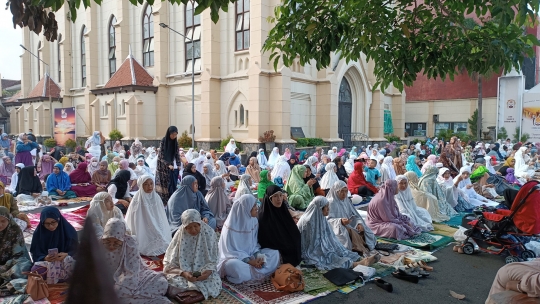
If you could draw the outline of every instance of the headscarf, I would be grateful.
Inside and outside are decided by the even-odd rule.
[[[424,164],[421,169],[421,173],[423,174],[428,166],[435,166],[436,164],[436,156],[434,155],[429,155],[427,158],[426,162]]]
[[[213,277],[213,283],[219,285],[214,287],[207,286],[203,291],[203,295],[207,298],[210,296],[217,297],[221,289],[221,282],[217,273],[217,264],[219,259],[218,242],[216,234],[212,228],[201,220],[201,216],[197,210],[193,209],[188,209],[180,215],[181,224],[165,254],[163,264],[165,273],[176,268],[182,271],[203,273],[206,270],[212,271],[211,278]],[[200,226],[200,232],[195,236],[190,235],[185,228],[192,223],[198,223]]]
[[[254,182],[257,183],[260,181],[260,173],[261,169],[258,164],[257,159],[256,157],[252,157],[251,156],[250,161],[253,160],[253,164],[252,166],[249,162],[245,172],[250,175]]]
[[[268,161],[264,153],[264,151],[263,149],[259,149],[259,152],[257,156],[257,160],[259,165],[262,169],[266,169],[266,168],[268,165]]]
[[[230,213],[223,226],[219,240],[219,250],[220,258],[217,267],[223,277],[225,274],[224,266],[227,261],[233,259],[241,260],[254,256],[261,248],[258,242],[258,234],[259,226],[257,218],[251,216],[251,210],[256,204],[256,198],[252,195],[247,194],[239,197],[232,206]]]
[[[53,173],[48,176],[46,183],[47,191],[54,191],[58,190],[65,191],[70,189],[71,187],[72,181],[71,183],[70,177],[66,172],[61,169],[63,169],[61,163],[57,163],[53,166],[56,167],[60,170],[58,174]],[[82,165],[86,163],[81,163],[81,165]]]
[[[512,160],[514,160],[514,157],[508,157],[504,163],[503,162],[503,166],[505,166],[509,168],[514,168],[514,165],[512,165]]]
[[[234,154],[237,147],[234,138],[231,138],[226,146],[224,150],[225,152],[229,152],[230,154]]]
[[[40,222],[33,235],[30,250],[34,262],[43,260],[48,254],[49,249],[57,248],[59,253],[62,252],[67,253],[71,256],[73,256],[78,246],[78,237],[75,229],[62,215],[56,207],[48,206],[41,211],[40,218]],[[53,231],[48,230],[43,224],[48,217],[58,222],[57,228]]]
[[[66,162],[66,163],[63,167],[63,171],[69,175],[75,170],[74,167],[74,165],[70,162]]]
[[[125,197],[126,193],[128,190],[128,182],[130,179],[131,175],[129,171],[127,170],[120,170],[112,180],[108,183],[107,188],[111,185],[113,184],[116,186],[117,190],[115,197],[117,199],[122,199]]]
[[[280,156],[275,164],[271,173],[272,178],[274,179],[278,177],[280,177],[284,180],[288,180],[291,170],[289,164],[288,164],[285,156]]]
[[[432,223],[432,219],[427,210],[423,208],[418,207],[415,202],[411,189],[408,185],[408,180],[405,175],[400,175],[396,177],[396,182],[398,183],[403,180],[407,181],[407,188],[404,190],[398,190],[398,194],[395,195],[395,199],[399,210],[404,215],[408,216],[414,225],[422,229],[422,231],[429,231],[434,230]]]
[[[389,176],[387,177],[390,179],[395,179],[396,177],[396,173],[393,166],[393,158],[390,156],[386,156],[383,161],[383,164],[381,165],[381,169],[387,171]]]
[[[209,163],[205,163],[203,167],[207,169],[207,173],[204,173],[204,169],[202,174],[204,177],[206,182],[206,186],[209,187],[212,179],[216,176],[213,165]]]
[[[193,163],[189,163],[185,166],[184,171],[182,177],[183,178],[188,177],[186,176],[191,176],[195,177],[198,183],[198,189],[201,190],[205,190],[206,188],[206,179],[199,171],[195,170],[195,172],[192,172],[192,168],[197,166]]]
[[[268,170],[264,170],[260,172],[260,180],[258,185],[258,189],[257,191],[258,193],[258,197],[261,201],[263,199],[267,188],[268,187],[275,184],[272,181],[268,180]]]
[[[84,183],[88,183],[91,182],[91,176],[87,170],[88,164],[85,162],[81,162],[78,166],[69,176],[69,180],[70,179],[72,184]]]
[[[92,222],[94,225],[94,229],[96,229],[96,233],[100,238],[103,233],[104,228],[109,219],[113,218],[117,218],[124,222],[124,219],[122,213],[118,207],[114,206],[112,210],[108,210],[105,203],[105,199],[111,196],[106,192],[98,192],[92,199],[90,203],[90,208],[88,209],[87,216]]]
[[[309,156],[304,164],[310,166],[311,171],[313,174],[317,174],[317,170],[316,167],[318,160],[315,156]]]
[[[183,178],[178,189],[171,196],[167,204],[166,213],[172,233],[179,229],[183,222],[181,219],[183,213],[189,209],[196,209],[201,216],[209,219],[214,217],[209,208],[208,205],[200,191],[195,192],[192,188],[192,184],[197,180],[194,176],[188,175]]]
[[[299,165],[299,163],[298,159],[296,155],[291,155],[291,156],[287,161],[288,164],[291,170],[294,168],[292,167]],[[294,163],[291,162],[291,160],[294,160]]]
[[[267,166],[272,167],[274,167],[280,156],[278,147],[274,147],[268,159]]]
[[[328,205],[328,200],[326,197],[318,196],[310,203],[307,209],[300,219],[297,225],[301,235],[302,257],[306,264],[313,265],[322,270],[330,270],[336,268],[351,268],[354,261],[358,260],[361,257],[356,253],[346,249],[339,241],[328,223],[322,212],[322,208]]]
[[[335,162],[331,162],[325,165],[325,167],[326,172],[323,176],[320,182],[320,185],[323,190],[330,189],[335,182],[339,180],[339,179],[335,171],[336,167]]]
[[[138,250],[142,255],[153,256],[159,255],[164,253],[172,239],[170,230],[162,201],[155,190],[155,185],[151,193],[146,193],[143,188],[143,184],[149,180],[154,184],[152,177],[148,175],[144,175],[138,178],[137,183],[139,189],[133,197],[127,211],[125,219],[127,227],[137,238]]]
[[[368,208],[367,223],[374,233],[380,236],[394,238],[398,240],[405,239],[421,233],[421,229],[413,224],[408,217],[400,213],[395,199],[395,195],[398,188],[397,180],[388,180],[381,186],[380,190],[371,201]]]
[[[0,146],[5,149],[9,149],[11,144],[11,142],[8,137],[8,134],[6,133],[2,133],[1,135],[0,142]]]
[[[7,160],[11,161],[11,158],[9,156],[5,156],[1,159],[4,161],[0,164],[0,176],[11,177],[15,171],[15,166],[12,161],[10,164],[8,164],[6,163],[6,159]]]
[[[229,204],[229,200],[225,192],[225,183],[224,179],[220,176],[216,176],[211,180],[210,184],[210,190],[206,193],[205,199],[208,205],[210,210],[214,215],[216,219],[216,223],[218,227],[222,227],[224,223],[227,218],[227,207]]]
[[[301,235],[285,203],[279,207],[275,207],[271,202],[270,197],[275,194],[282,191],[277,185],[270,185],[266,190],[261,209],[259,211],[259,221],[258,242],[262,248],[268,248],[278,250],[282,257],[283,263],[289,263],[296,267],[301,261]]]
[[[330,209],[327,218],[328,220],[335,219],[339,219],[338,223],[330,222],[334,228],[334,233],[343,245],[351,242],[348,234],[345,236],[340,233],[342,224],[340,219],[345,218],[350,219],[350,223],[346,226],[354,230],[359,224],[364,228],[364,237],[369,250],[373,250],[377,242],[377,238],[367,225],[354,207],[350,198],[346,197],[344,200],[340,200],[337,192],[343,188],[347,188],[347,184],[341,180],[334,183],[330,189],[326,197],[328,200]],[[347,248],[352,248],[352,244],[350,244]]]
[[[229,171],[230,175],[237,176],[237,177],[239,176],[239,172],[237,167],[233,165],[228,166],[227,168]]]
[[[217,159],[216,164],[219,165],[219,169],[216,169],[215,173],[217,177],[227,173],[227,168],[222,160],[218,160]]]
[[[518,151],[516,152],[514,156],[515,160],[515,166],[514,164],[515,173],[519,175],[523,175],[523,172],[527,172],[529,167],[525,159],[525,155],[524,154],[527,148],[525,147],[520,147]]]
[[[176,156],[179,152],[178,145],[178,141],[175,139],[171,139],[170,136],[173,133],[178,133],[178,129],[174,126],[170,126],[167,130],[165,137],[162,139],[161,143],[162,151],[159,151],[162,153],[163,157],[166,162],[171,164],[175,161],[176,157]]]
[[[304,166],[300,165],[294,167],[291,175],[284,187],[284,190],[288,192],[289,196],[289,202],[291,206],[301,209],[305,209],[308,204],[313,198],[314,194],[312,188],[306,185],[304,181],[304,176],[307,169]]]
[[[416,173],[419,178],[422,176],[422,173],[416,163],[416,156],[414,155],[410,155],[407,160],[406,169],[407,171],[411,171]]]
[[[18,180],[17,184],[16,189],[17,194],[24,194],[31,195],[34,193],[42,193],[42,186],[41,182],[38,177],[34,175],[35,173],[35,166],[29,166],[21,169]]]
[[[9,207],[0,206],[0,216],[8,220],[8,226],[2,231],[0,231],[0,265],[4,266],[10,260],[16,261],[18,267],[20,267],[22,271],[26,271],[30,269],[31,265],[30,258],[25,243],[23,233],[19,225],[15,221],[10,213]]]
[[[112,152],[120,153],[121,149],[122,151],[122,146],[120,142],[118,141],[116,141],[114,145],[112,150],[114,151]]]
[[[232,155],[228,152],[226,152],[222,154],[219,159],[220,160],[225,163],[226,162],[228,162],[231,156]]]
[[[187,154],[186,152],[185,156],[189,163],[193,158],[193,148],[189,148]]]
[[[358,156],[356,149],[357,151],[357,147],[353,146],[351,149],[350,153],[349,153],[351,158],[356,159]]]
[[[305,150],[303,151],[299,154],[298,159],[299,162],[303,162],[306,158],[307,153]]]
[[[352,194],[357,194],[358,192],[358,188],[362,186],[366,186],[368,189],[377,194],[378,190],[378,189],[366,181],[363,171],[363,164],[360,162],[356,162],[354,165],[354,172],[350,175],[348,179],[347,186],[349,190]]]
[[[92,182],[94,182],[96,178],[94,177],[97,177],[100,182],[106,180],[106,184],[107,183],[110,181],[111,177],[111,173],[107,168],[107,163],[106,161],[102,161],[100,163],[99,162],[100,168],[92,174]],[[106,169],[102,170],[100,165],[104,165]]]
[[[93,176],[94,172],[98,171],[100,167],[100,162],[99,162],[97,157],[92,157],[88,165],[88,174],[89,172],[90,176]],[[95,166],[94,164],[95,162]]]
[[[251,176],[247,174],[243,174],[242,176],[241,174],[239,181],[239,185],[235,194],[235,199],[237,199],[241,196],[245,194],[252,194],[250,187],[251,177]]]
[[[250,161],[252,157],[255,158],[257,158],[257,153],[256,151],[252,151],[250,155],[246,158],[246,160],[244,164],[244,167],[248,167]]]

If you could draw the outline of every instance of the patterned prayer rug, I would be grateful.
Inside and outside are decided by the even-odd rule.
[[[246,301],[245,303],[260,304],[286,304],[303,303],[316,297],[304,292],[297,292],[291,293],[278,291],[275,288],[269,279],[259,285],[233,284],[225,280],[223,282],[224,287],[227,287],[231,290],[239,294],[240,297]]]
[[[455,233],[458,229],[447,225],[434,223],[433,225],[435,230],[433,232],[438,234],[450,237],[454,238],[453,237]]]
[[[142,256],[141,254],[141,257],[148,268],[153,270],[157,272],[162,272],[163,270],[163,263],[164,255],[166,254],[161,254],[163,255],[150,257],[151,256]]]
[[[68,212],[61,211],[62,214],[71,225],[78,231],[83,230],[84,222],[90,205],[87,205]],[[30,220],[32,227],[28,228],[23,231],[23,235],[27,244],[31,244],[32,237],[36,227],[39,225],[40,219],[40,213],[27,213]]]
[[[434,233],[423,233],[418,236],[416,236],[407,240],[400,240],[384,238],[378,238],[388,242],[397,243],[417,248],[423,248],[433,250],[440,247],[444,246],[455,240],[450,237]]]

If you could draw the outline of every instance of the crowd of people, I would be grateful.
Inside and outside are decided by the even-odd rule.
[[[4,241],[0,246],[0,285],[12,279],[25,278],[24,271],[36,271],[50,284],[66,281],[72,273],[77,257],[78,241],[76,231],[55,207],[47,206],[41,212],[40,224],[36,228],[29,251],[25,248],[22,233],[30,223],[27,216],[18,210],[18,205],[27,205],[44,195],[54,200],[81,197],[92,197],[87,217],[104,247],[118,297],[125,303],[144,303],[158,300],[167,304],[170,298],[181,302],[183,297],[216,297],[220,293],[222,277],[235,284],[256,282],[266,279],[283,263],[327,270],[375,264],[381,257],[374,249],[379,237],[401,240],[412,238],[434,229],[433,222],[442,222],[461,212],[483,206],[510,207],[520,185],[537,177],[538,159],[535,155],[539,147],[528,143],[463,143],[453,136],[447,144],[434,138],[424,145],[398,146],[394,143],[381,148],[376,145],[345,150],[334,147],[326,153],[320,148],[312,155],[274,148],[268,155],[262,150],[252,152],[244,163],[233,138],[220,156],[216,150],[184,150],[178,146],[178,129],[171,125],[157,148],[145,147],[136,139],[130,147],[117,142],[110,148],[104,147],[102,134],[97,131],[86,141],[86,152],[63,154],[56,149],[39,151],[34,159],[30,150],[20,149],[12,156],[6,155],[0,167],[0,174],[11,174],[11,184],[7,186],[0,182],[0,239]],[[154,257],[163,255],[163,273],[151,271],[141,260],[141,255]],[[362,218],[355,207],[369,202],[366,219]],[[494,189],[491,179],[502,179],[507,187]],[[20,145],[33,146],[22,134]],[[502,163],[502,167],[497,171],[493,167]],[[11,157],[21,160],[14,165]]]

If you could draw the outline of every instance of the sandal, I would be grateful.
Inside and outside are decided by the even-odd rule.
[[[428,266],[425,262],[420,260],[421,261],[416,262],[413,262],[405,265],[406,268],[419,268],[428,271],[433,271],[433,267]]]

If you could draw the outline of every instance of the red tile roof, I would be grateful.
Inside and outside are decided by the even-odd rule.
[[[127,86],[133,85],[140,86],[153,86],[153,77],[147,72],[145,68],[141,66],[135,58],[130,54],[124,61],[120,67],[113,75],[105,85],[104,88],[111,88]]]
[[[26,98],[45,97],[60,98],[61,89],[55,81],[51,79],[48,73],[45,73],[44,77],[42,78]]]
[[[4,103],[16,102],[21,96],[21,92],[20,89],[17,93],[10,97],[6,100],[5,99]]]

